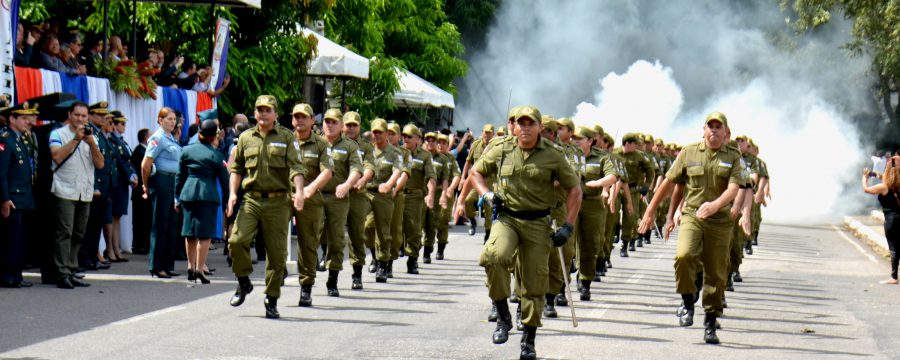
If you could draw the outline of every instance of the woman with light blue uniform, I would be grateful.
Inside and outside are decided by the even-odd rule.
[[[176,175],[179,170],[179,163],[182,149],[172,133],[175,129],[176,123],[176,116],[174,110],[163,106],[158,115],[159,127],[148,140],[148,144],[141,168],[141,174],[144,181],[144,197],[152,199],[154,209],[151,232],[149,257],[148,262],[151,275],[162,278],[167,278],[180,275],[174,272],[174,261],[177,243],[177,221],[175,209],[175,191]]]

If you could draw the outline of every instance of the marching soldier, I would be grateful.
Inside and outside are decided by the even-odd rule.
[[[403,230],[403,224],[406,194],[404,190],[410,175],[408,165],[410,157],[410,153],[406,148],[401,145],[400,140],[402,131],[399,125],[393,122],[388,124],[388,142],[400,153],[400,162],[404,170],[397,182],[393,190],[394,200],[394,210],[391,221],[391,236],[393,243],[391,250],[391,259],[386,270],[386,274],[387,278],[393,278],[393,261],[399,259],[401,253],[406,251],[404,250],[405,242]]]
[[[639,149],[642,144],[641,135],[633,133],[628,133],[623,136],[622,143],[622,147],[618,149],[618,154],[624,159],[624,163],[627,174],[629,180],[628,187],[631,193],[630,200],[631,207],[634,211],[628,211],[623,215],[621,234],[622,246],[620,252],[620,257],[628,257],[628,251],[635,251],[635,243],[638,239],[637,224],[637,218],[640,207],[643,202],[642,197],[646,192],[646,185],[651,179],[655,178],[654,166],[646,158]]]
[[[626,176],[623,159],[612,151],[614,148],[614,139],[610,134],[605,133],[601,136],[597,136],[596,143],[598,148],[605,152],[614,166],[617,175],[617,180],[608,190],[608,198],[607,203],[609,211],[606,218],[605,227],[598,257],[597,269],[596,270],[601,276],[605,276],[608,268],[612,268],[611,257],[615,229],[619,221],[620,216],[621,204],[626,201],[626,208],[631,209],[630,203],[631,199]]]
[[[483,128],[481,137],[473,142],[468,154],[463,170],[463,177],[462,181],[465,182],[469,175],[469,170],[482,155],[485,149],[493,138],[494,132],[494,126],[491,124],[485,124]],[[479,197],[472,191],[467,194],[463,193],[460,195],[465,198],[465,202],[466,216],[469,221],[469,235],[474,236],[477,228],[476,213],[476,203]],[[490,209],[484,209],[484,215],[485,241],[489,236],[491,225],[491,216]]]
[[[304,202],[303,211],[293,210],[293,216],[296,224],[298,243],[298,259],[299,279],[301,290],[298,306],[305,307],[312,306],[311,289],[315,282],[317,259],[317,249],[323,229],[324,207],[324,199],[320,190],[330,181],[333,174],[333,163],[327,141],[322,137],[314,133],[312,129],[315,123],[313,108],[307,104],[296,104],[292,111],[292,124],[294,128],[294,135],[298,142],[300,161],[305,166],[304,182],[305,186],[300,194],[294,196],[303,196]]]
[[[438,134],[438,145],[442,156],[450,171],[450,185],[444,191],[444,196],[447,200],[447,205],[442,213],[441,221],[438,223],[437,236],[438,248],[436,256],[437,260],[444,260],[444,252],[448,243],[448,238],[449,224],[455,190],[459,187],[461,176],[461,172],[454,156],[449,152],[450,148],[450,140],[445,134]]]
[[[347,221],[348,235],[350,242],[350,261],[353,271],[351,289],[358,290],[363,289],[362,278],[362,269],[365,264],[366,254],[365,219],[371,211],[371,207],[366,189],[366,185],[374,175],[375,167],[372,143],[360,136],[360,126],[361,116],[356,112],[351,111],[344,114],[344,135],[358,145],[357,153],[362,161],[363,168],[362,175],[353,186],[349,195],[350,207]]]
[[[3,115],[8,118],[8,127],[0,129],[0,217],[0,232],[4,240],[0,241],[0,288],[21,288],[32,287],[32,283],[24,280],[22,273],[25,260],[25,250],[28,231],[26,227],[26,219],[35,208],[33,187],[37,172],[37,156],[35,143],[31,131],[36,118],[39,113],[36,106],[32,107],[26,102],[17,106],[3,110]]]
[[[235,148],[234,159],[230,167],[229,197],[227,211],[230,217],[237,202],[237,190],[242,187],[245,191],[243,202],[237,215],[228,245],[233,260],[232,269],[238,280],[238,286],[230,301],[231,306],[240,306],[253,288],[249,275],[253,269],[250,257],[250,244],[260,229],[264,235],[267,257],[265,283],[265,314],[267,318],[278,318],[277,300],[280,296],[286,262],[288,227],[292,206],[297,212],[304,209],[304,176],[307,170],[299,160],[299,142],[289,130],[277,124],[277,100],[272,95],[261,95],[256,99],[254,112],[257,125],[241,134]],[[291,197],[292,183],[295,196]]]
[[[365,225],[367,240],[374,243],[376,262],[376,282],[387,282],[388,276],[388,270],[391,266],[394,249],[393,235],[391,229],[394,211],[394,202],[393,189],[406,169],[402,161],[402,154],[399,149],[389,144],[387,137],[387,123],[382,119],[374,119],[370,125],[375,142],[373,153],[375,168],[375,174],[366,186],[367,194],[372,210],[367,216]]]
[[[731,240],[733,220],[730,215],[730,207],[738,192],[739,185],[743,180],[741,175],[740,154],[727,146],[728,126],[726,115],[714,111],[705,120],[703,141],[687,146],[676,160],[643,216],[638,231],[648,231],[653,224],[656,209],[664,198],[668,197],[675,185],[684,185],[683,198],[685,202],[682,215],[675,258],[676,291],[681,294],[686,311],[680,316],[679,322],[681,326],[693,325],[694,305],[694,293],[698,290],[694,282],[698,264],[702,263],[704,273],[703,304],[706,315],[704,322],[706,328],[704,338],[707,343],[718,344],[719,340],[716,334],[717,318],[722,315],[724,294],[728,267],[728,245]],[[679,196],[671,200],[673,205],[665,228],[667,233],[674,227],[671,217],[672,210],[683,200]]]
[[[431,253],[433,252],[438,230],[444,220],[444,211],[448,203],[448,198],[445,191],[448,187],[451,179],[450,162],[440,152],[437,141],[438,134],[434,132],[429,132],[425,134],[425,149],[432,154],[432,163],[434,170],[436,187],[432,201],[433,203],[437,201],[438,206],[433,207],[425,212],[424,223],[424,241],[423,262],[427,264],[431,264]]]
[[[508,340],[508,332],[512,326],[507,300],[510,294],[510,268],[515,265],[517,275],[516,279],[520,290],[524,329],[521,344],[520,359],[536,359],[535,342],[536,328],[541,326],[541,311],[545,294],[549,292],[548,276],[548,259],[553,246],[563,246],[572,234],[581,201],[581,193],[578,177],[559,152],[552,148],[549,141],[540,140],[541,114],[537,108],[530,106],[518,108],[515,115],[518,131],[515,142],[503,142],[491,148],[476,163],[470,176],[475,187],[488,206],[494,207],[499,213],[497,222],[481,254],[479,264],[485,268],[490,297],[498,309],[499,317],[493,337],[494,344],[502,344]],[[567,217],[565,223],[553,234],[547,219],[551,209],[558,204],[553,183],[557,180],[561,187],[567,190]],[[497,176],[497,193],[492,192],[484,178]]]
[[[434,169],[431,154],[420,146],[422,141],[422,134],[418,127],[412,124],[407,124],[403,129],[404,146],[410,153],[409,160],[406,164],[409,172],[409,177],[405,191],[406,195],[403,218],[403,235],[406,243],[407,269],[408,274],[418,274],[418,257],[422,239],[423,213],[423,203],[429,210],[434,207],[434,197],[436,185]]]

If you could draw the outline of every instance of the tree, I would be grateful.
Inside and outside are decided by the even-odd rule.
[[[852,32],[855,39],[844,46],[855,55],[866,53],[871,54],[873,71],[878,77],[877,91],[883,109],[893,124],[897,124],[900,119],[900,104],[897,100],[900,89],[900,3],[895,1],[845,0],[780,0],[781,9],[792,9],[796,18],[790,22],[800,32],[810,31],[829,22],[837,11],[853,23]]]

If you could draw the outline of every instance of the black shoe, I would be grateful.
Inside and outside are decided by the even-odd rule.
[[[627,248],[623,241],[623,244],[620,250],[620,257],[629,257]]]
[[[733,275],[733,281],[736,282],[743,282],[743,279],[740,273],[738,272],[734,272]]]
[[[602,282],[601,276],[602,276],[601,272],[599,271],[595,271],[594,278],[593,277],[593,282]]]
[[[33,283],[23,280],[18,282],[19,288],[28,288],[33,286]]]
[[[196,277],[195,273],[193,269],[188,269],[187,276],[187,280],[190,282],[196,282]]]
[[[90,285],[91,284],[87,283],[75,278],[76,277],[69,277],[69,280],[71,284],[75,287],[89,287]]]
[[[76,273],[72,276],[75,278],[78,279],[82,279],[86,276],[82,273]]]
[[[0,281],[0,288],[20,288],[20,282],[16,281]]]
[[[173,271],[170,271],[166,270],[165,272],[168,276],[172,277],[176,277],[182,275],[179,273],[177,273]]]
[[[387,262],[378,261],[376,267],[377,267],[375,275],[376,281],[378,283],[386,283],[387,281],[386,264]]]
[[[524,328],[524,326],[521,319],[522,318],[521,313],[521,304],[520,302],[517,306],[516,315],[516,329],[521,332]]]
[[[578,270],[578,269],[573,261],[570,265],[569,273],[571,274],[575,274]]]
[[[368,270],[369,273],[375,273],[377,270],[376,260],[373,258],[370,263],[367,270]]]
[[[444,254],[441,252],[437,252],[435,258],[437,260],[444,260]]]
[[[640,238],[636,240],[637,245],[635,246],[639,247],[643,247],[643,238]],[[633,251],[635,250],[633,249],[629,249]]]
[[[232,257],[229,255],[227,256],[226,257],[226,261],[229,267],[232,267],[233,261]]]
[[[649,233],[644,239],[644,243],[648,245],[652,244],[651,243],[651,239]]]
[[[492,340],[494,344],[502,344],[508,341],[509,332],[512,328],[511,315],[508,308],[508,304],[505,299],[494,301],[494,308],[498,311],[497,325],[492,336]]]
[[[323,259],[319,261],[317,265],[317,270],[318,272],[322,272],[326,271],[325,264],[325,260]]]
[[[535,345],[536,327],[528,326],[523,329],[522,339],[520,343],[520,360],[533,360],[537,359]]]
[[[426,253],[423,258],[423,263],[426,264],[431,264],[432,261],[431,260],[430,254],[428,254]]]
[[[558,314],[556,310],[554,305],[555,299],[555,294],[546,294],[545,297],[545,303],[544,305],[543,316],[549,318],[557,318]]]
[[[277,298],[269,297],[271,296],[266,296],[264,300],[265,313],[265,317],[271,319],[279,319],[280,315],[277,309]]]
[[[566,297],[565,293],[561,292],[562,293],[557,294],[555,298],[555,302],[557,306],[564,306],[562,307],[568,306],[568,301]]]
[[[752,245],[754,246],[758,246],[758,241],[756,237],[754,237],[754,239],[752,241]]]
[[[435,260],[444,260],[444,251],[446,247],[447,243],[439,243],[437,253],[435,258],[437,259]]]
[[[468,233],[470,236],[474,236],[476,232],[477,224],[477,222],[475,218],[469,218],[469,226]]]
[[[589,280],[582,280],[581,283],[582,285],[580,291],[580,299],[583,301],[589,301],[591,297],[590,288],[591,281]]]
[[[704,341],[708,344],[719,344],[720,341],[716,333],[717,326],[716,315],[707,313],[704,322],[705,328]]]
[[[629,248],[628,250],[633,252],[636,251],[635,245],[636,241],[637,240],[631,240],[629,243]]]
[[[83,264],[80,268],[84,269],[82,270],[92,271],[96,271],[100,269],[100,264],[98,263],[85,263],[87,264]]]
[[[686,327],[693,326],[694,308],[692,307],[690,308],[685,308],[680,317],[679,318],[679,326]]]
[[[745,251],[746,255],[753,255],[753,251],[752,244],[749,242],[748,242],[745,247]]]
[[[497,322],[499,317],[499,312],[498,312],[496,304],[495,303],[492,307],[490,314],[489,312],[488,321],[491,322]]]
[[[336,288],[328,288],[327,291],[327,296],[334,297],[340,297],[340,293],[338,289]]]
[[[238,285],[233,296],[231,297],[230,301],[230,305],[235,307],[240,306],[244,302],[246,295],[253,291],[253,286],[250,281],[249,277],[238,277]]]
[[[206,276],[205,272],[195,272],[195,278],[201,282],[201,284],[209,284],[211,283],[209,279]]]
[[[354,290],[362,290],[363,288],[361,277],[352,277],[352,282],[351,289]]]
[[[339,272],[338,270],[329,270],[329,275],[328,279],[326,283],[327,293],[328,296],[336,297],[340,297],[340,294],[337,288],[337,280]]]
[[[682,302],[676,310],[676,316],[679,317],[680,317],[685,313],[686,309],[683,300]]]
[[[419,274],[417,260],[417,258],[413,257],[408,257],[407,264],[407,273],[412,274]]]
[[[509,299],[509,302],[514,303],[518,303],[520,302],[519,298],[515,292],[514,292],[510,295]]]
[[[393,260],[391,260],[386,262],[386,266],[385,273],[386,278],[391,279],[389,278],[394,278],[393,271]]]
[[[312,307],[311,290],[312,285],[301,285],[301,291],[298,306],[303,307]]]
[[[726,291],[731,291],[731,292],[735,291],[734,285],[733,284],[733,280],[731,276],[728,276],[728,278],[726,284]]]
[[[151,279],[152,277],[163,278],[172,278],[166,272],[160,271],[159,272],[150,270],[150,275],[151,273]]]
[[[613,239],[612,243],[615,244],[617,244],[619,242],[619,238],[618,236],[614,236]]]
[[[62,277],[64,278],[60,278],[57,282],[57,287],[63,289],[74,289],[75,286],[72,284],[69,277]]]

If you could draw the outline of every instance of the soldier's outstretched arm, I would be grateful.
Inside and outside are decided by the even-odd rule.
[[[575,224],[578,217],[578,212],[580,211],[582,200],[582,191],[580,186],[574,186],[568,190],[567,199],[567,218],[566,220],[568,224]]]

